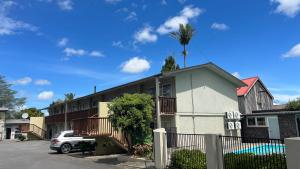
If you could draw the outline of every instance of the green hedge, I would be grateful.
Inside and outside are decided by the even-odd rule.
[[[285,155],[281,154],[264,155],[242,154],[236,154],[230,153],[232,154],[226,154],[224,157],[224,162],[225,168],[232,169],[270,169],[268,168],[277,169],[287,169],[286,164],[286,160]],[[183,150],[178,150],[173,152],[171,156],[171,163],[169,167],[171,169],[206,169],[206,157],[204,153],[203,153],[199,150],[193,150],[181,149]]]
[[[204,153],[203,153],[199,150],[193,150],[181,149],[183,150],[178,150],[173,152],[171,156],[171,164],[169,168],[172,169],[206,169],[206,158]]]
[[[281,154],[263,155],[243,154],[236,154],[230,153],[232,154],[226,154],[224,157],[224,164],[226,168],[235,169],[242,169],[240,168],[247,169],[266,169],[270,168],[275,169],[287,169],[286,164],[286,160],[285,155]]]

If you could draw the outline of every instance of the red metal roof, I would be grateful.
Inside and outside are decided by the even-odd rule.
[[[242,81],[246,84],[248,85],[244,87],[242,87],[237,89],[237,95],[239,96],[243,96],[247,94],[254,85],[255,83],[259,78],[260,77],[254,77],[250,78],[244,79]]]

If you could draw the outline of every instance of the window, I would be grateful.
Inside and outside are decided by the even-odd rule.
[[[266,126],[266,124],[265,117],[257,117],[257,125],[260,126]]]
[[[250,117],[252,118],[247,118],[247,122],[248,126],[256,126],[256,122],[255,117]]]
[[[267,126],[266,122],[266,118],[264,117],[248,117],[247,120],[247,126],[250,127],[265,127]]]
[[[67,133],[63,136],[66,137],[74,137],[73,133]]]

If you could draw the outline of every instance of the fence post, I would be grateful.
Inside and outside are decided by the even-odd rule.
[[[221,139],[219,135],[211,134],[206,134],[205,137],[206,154],[207,168],[208,169],[223,169],[224,164],[223,163],[223,156],[222,143]]]
[[[300,137],[296,137],[294,138],[287,138],[285,139],[286,151],[287,169],[298,169],[300,165],[300,159],[299,161],[300,151]]]
[[[155,167],[158,169],[164,169],[166,167],[167,161],[167,145],[166,136],[166,132],[164,128],[158,128],[160,129],[156,129],[152,132],[154,132],[154,144],[155,162]]]

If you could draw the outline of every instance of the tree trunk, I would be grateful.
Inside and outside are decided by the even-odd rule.
[[[183,56],[184,54],[184,69],[186,66],[186,45],[182,45],[184,46]]]

